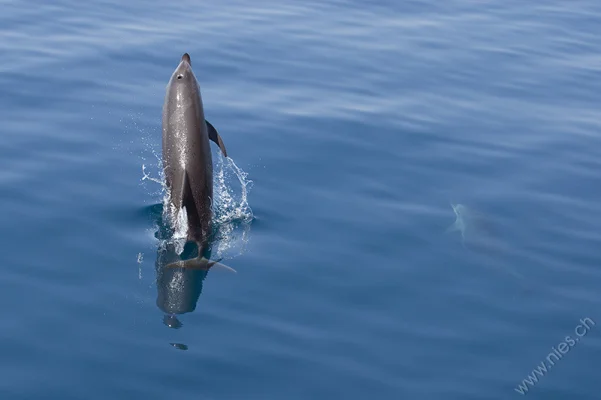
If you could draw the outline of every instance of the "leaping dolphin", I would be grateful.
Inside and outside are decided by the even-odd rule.
[[[180,267],[198,269],[208,269],[214,265],[218,265],[232,269],[222,264],[207,259],[202,255],[208,244],[211,233],[213,186],[213,170],[210,140],[216,143],[226,158],[227,154],[223,141],[215,128],[205,119],[199,84],[193,72],[189,53],[184,53],[167,86],[162,115],[162,157],[169,202],[169,212],[173,221],[187,221],[187,240],[196,242],[198,249],[198,256],[192,259],[173,262],[166,267]]]

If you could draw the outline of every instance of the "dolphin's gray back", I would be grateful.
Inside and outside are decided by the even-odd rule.
[[[157,253],[156,270],[156,281],[157,295],[156,304],[162,311],[168,314],[181,314],[191,312],[195,310],[198,299],[202,292],[203,286],[203,281],[207,275],[207,271],[183,268],[170,268],[166,267],[169,263],[180,260],[180,256],[176,253],[174,244],[167,244],[165,248],[160,248]]]
[[[166,94],[163,110],[162,142],[163,165],[167,187],[169,191],[171,211],[179,212],[185,206],[187,213],[189,240],[204,241],[210,233],[211,211],[211,200],[213,196],[212,158],[209,139],[199,87],[188,61],[183,60],[173,74],[166,90]]]

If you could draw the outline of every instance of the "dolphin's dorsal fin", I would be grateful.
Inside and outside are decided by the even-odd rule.
[[[227,154],[225,146],[222,139],[221,138],[217,131],[210,122],[209,122],[205,120],[207,128],[209,139],[216,143],[219,147],[223,153],[224,157],[227,157]]]

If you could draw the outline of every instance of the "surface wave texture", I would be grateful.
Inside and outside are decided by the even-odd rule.
[[[0,399],[442,399],[508,399],[521,397],[518,386],[586,318],[601,323],[600,193],[601,7],[597,1],[361,1],[158,2],[0,0],[0,223],[3,245],[0,285],[4,316],[0,321]],[[156,218],[163,196],[160,181],[161,111],[167,82],[184,51],[189,53],[202,91],[207,119],[218,129],[235,164],[225,163],[212,145],[218,183],[230,216],[245,210],[225,229],[219,253],[238,274],[212,269],[205,278],[195,311],[178,316],[180,329],[169,329],[157,304],[156,264],[160,246]],[[524,391],[530,399],[598,399],[601,326],[596,325]],[[243,182],[248,182],[247,204],[238,203]]]

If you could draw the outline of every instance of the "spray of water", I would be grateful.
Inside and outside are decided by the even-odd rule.
[[[223,158],[219,153],[214,177],[214,197],[213,204],[214,224],[217,230],[215,237],[214,250],[217,258],[229,258],[243,253],[249,238],[250,224],[253,218],[253,214],[248,202],[248,194],[252,187],[252,181],[247,178],[247,174],[239,168],[231,158]],[[227,253],[235,253],[231,255]]]
[[[214,175],[214,199],[212,199],[214,236],[212,258],[229,259],[236,257],[244,252],[249,239],[250,225],[254,217],[248,202],[248,196],[252,186],[252,181],[248,179],[248,174],[235,164],[231,158],[223,158],[221,154],[214,156],[215,162]],[[169,225],[170,234],[168,238],[158,238],[160,247],[166,246],[169,242],[174,243],[178,254],[182,254],[187,235],[187,228],[186,213],[171,209],[168,190],[165,184],[162,165],[162,159],[159,151],[151,145],[149,141],[144,141],[147,150],[152,156],[153,162],[149,163],[149,157],[143,157],[142,172],[142,184],[152,183],[153,187],[159,186],[158,192],[147,186],[147,191],[154,196],[160,196],[163,207],[163,222]],[[156,230],[161,229],[157,225]]]

